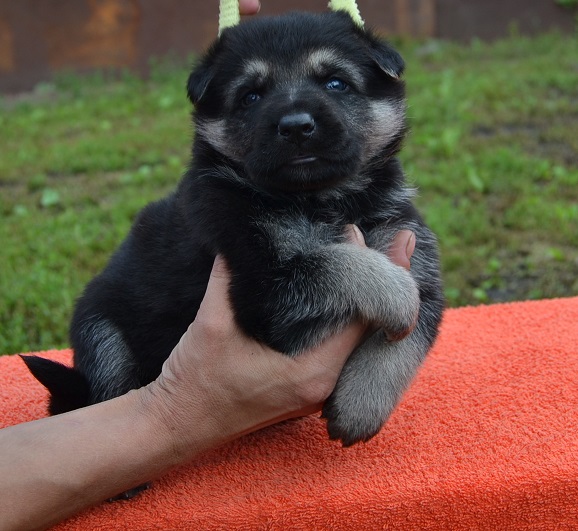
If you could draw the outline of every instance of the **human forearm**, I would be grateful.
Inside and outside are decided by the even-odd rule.
[[[214,306],[201,312],[195,324],[183,338],[164,367],[162,376],[150,385],[109,401],[68,413],[0,430],[0,529],[43,529],[108,498],[152,480],[179,464],[185,463],[205,451],[223,444],[242,435],[282,420],[316,411],[333,388],[342,364],[363,333],[363,326],[356,325],[328,340],[312,354],[293,360],[265,348],[240,334],[230,317]],[[224,316],[219,325],[203,320],[206,314]],[[221,282],[221,291],[226,290],[226,282]]]
[[[0,530],[43,529],[103,500],[154,479],[178,464],[186,462],[205,451],[247,433],[282,420],[318,411],[333,389],[346,359],[364,334],[365,325],[353,324],[315,349],[292,359],[272,350],[245,336],[236,325],[228,300],[229,274],[220,258],[214,266],[205,297],[195,320],[163,366],[162,374],[150,385],[109,401],[61,415],[0,430]],[[398,263],[398,253],[409,259],[412,248],[406,234],[390,256]],[[353,240],[363,242],[359,231]]]
[[[0,430],[0,515],[0,529],[27,529],[44,528],[105,499],[157,477],[176,464],[174,449],[170,435],[160,429],[155,420],[145,409],[143,401],[143,389],[113,400],[65,414]]]

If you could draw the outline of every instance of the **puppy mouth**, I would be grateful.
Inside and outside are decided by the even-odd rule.
[[[289,153],[285,150],[270,150],[256,149],[250,153],[245,166],[250,179],[267,189],[283,193],[314,193],[332,189],[340,186],[346,180],[357,173],[357,157],[345,148],[337,152],[333,149],[326,149],[322,154],[320,149],[295,149]]]
[[[275,188],[289,192],[314,192],[329,189],[339,184],[346,177],[333,171],[327,171],[327,160],[321,157],[313,155],[298,155],[285,162],[280,168],[280,172],[276,174],[275,178],[268,182]]]
[[[317,157],[313,155],[299,155],[289,160],[288,164],[295,166],[312,163],[313,162],[317,161],[318,157]]]
[[[338,182],[337,180],[334,182],[291,182],[277,183],[275,188],[283,192],[290,193],[317,192],[329,189]]]

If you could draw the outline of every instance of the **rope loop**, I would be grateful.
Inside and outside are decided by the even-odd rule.
[[[224,29],[239,24],[240,20],[240,16],[238,0],[220,0],[219,5],[219,24],[218,35],[220,36]],[[355,0],[330,0],[328,5],[329,9],[333,11],[342,10],[346,11],[352,17],[353,21],[361,27],[365,24],[361,17],[359,9]]]

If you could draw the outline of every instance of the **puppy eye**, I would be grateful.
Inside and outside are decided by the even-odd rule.
[[[242,97],[241,102],[243,106],[247,107],[252,105],[256,103],[261,99],[261,95],[256,92],[249,92]]]
[[[347,82],[346,84],[343,80],[333,77],[335,78],[331,78],[326,82],[325,87],[328,90],[341,91],[345,91],[348,87]]]

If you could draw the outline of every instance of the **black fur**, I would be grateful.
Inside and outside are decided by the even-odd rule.
[[[32,373],[42,377],[42,383],[49,389],[58,389],[58,392],[52,394],[49,406],[49,414],[54,415],[66,411],[86,406],[89,402],[89,386],[88,382],[82,373],[60,363],[49,360],[36,356],[21,355],[20,356]],[[61,384],[66,381],[66,385]]]
[[[387,418],[436,337],[443,305],[435,239],[412,206],[400,164],[395,157],[405,134],[403,70],[403,59],[386,43],[355,25],[345,13],[295,14],[280,17],[255,19],[224,31],[188,79],[187,91],[196,108],[196,131],[191,165],[174,194],[145,207],[104,271],[89,283],[77,304],[71,326],[75,371],[67,371],[27,358],[29,369],[50,390],[52,414],[111,398],[156,379],[168,355],[195,316],[201,303],[215,255],[222,254],[233,272],[230,294],[238,323],[246,333],[291,356],[318,343],[353,319],[361,318],[381,328],[353,354],[324,410],[330,435],[347,445],[373,437]],[[410,274],[389,262],[384,253],[399,230],[413,229],[417,243]],[[354,223],[363,231],[371,251],[344,242],[344,225]]]

